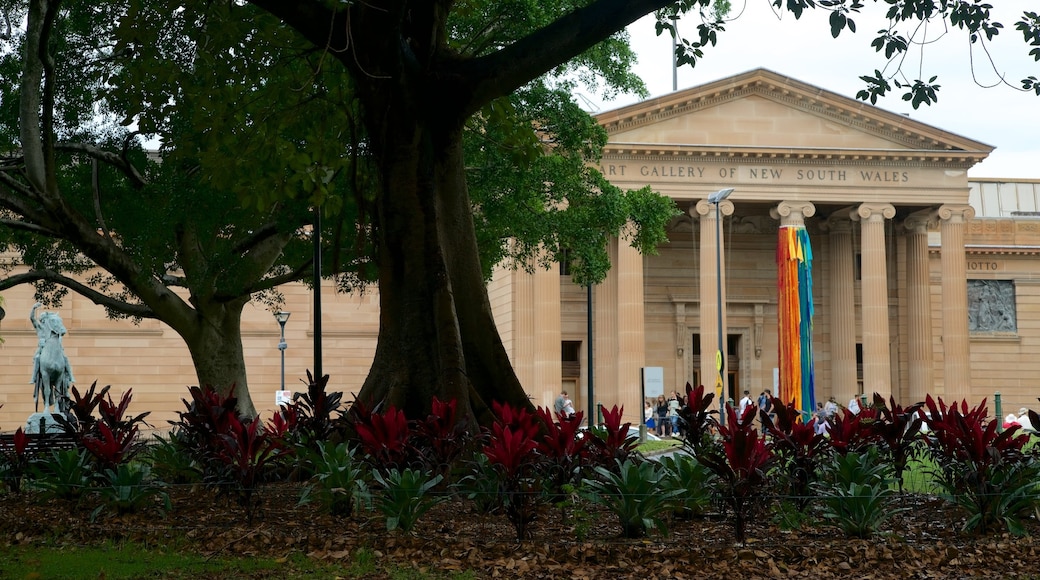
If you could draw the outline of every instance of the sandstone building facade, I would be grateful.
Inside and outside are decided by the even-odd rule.
[[[762,69],[601,114],[599,119],[611,136],[600,167],[609,180],[626,189],[648,185],[674,199],[684,213],[669,226],[669,240],[655,256],[640,256],[623,239],[610,242],[613,266],[607,280],[591,289],[593,401],[626,406],[628,419],[636,420],[641,409],[640,368],[662,367],[666,391],[679,390],[687,383],[715,384],[720,313],[726,353],[726,395],[774,389],[778,370],[776,242],[780,225],[805,225],[813,248],[814,345],[817,399],[835,395],[841,403],[860,393],[878,392],[907,404],[930,394],[974,403],[999,392],[1004,410],[1038,406],[1040,365],[1040,180],[969,180],[966,171],[993,151],[990,146]],[[499,328],[513,362],[534,403],[549,406],[561,388],[569,389],[578,408],[588,409],[588,290],[574,285],[564,269],[532,273],[499,270],[488,287]],[[81,390],[94,380],[118,393],[133,387],[135,411],[153,410],[152,423],[160,429],[180,408],[185,386],[196,382],[187,351],[173,331],[152,320],[139,325],[107,320],[99,306],[73,296],[59,310],[69,331],[65,344]],[[360,295],[335,295],[327,285],[323,295],[322,370],[332,376],[331,387],[349,394],[360,388],[373,354],[378,321],[376,290]],[[4,293],[6,313],[0,331],[6,342],[0,349],[0,430],[13,430],[33,411],[29,375],[36,338],[27,318],[33,302],[31,288],[17,288]],[[258,305],[246,309],[243,326],[251,393],[258,409],[269,416],[280,384],[279,327],[271,314]],[[286,288],[286,386],[297,391],[313,357],[312,302],[304,286]],[[723,187],[735,190],[715,208],[706,198]]]

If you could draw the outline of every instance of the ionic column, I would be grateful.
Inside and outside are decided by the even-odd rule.
[[[641,383],[641,368],[645,366],[644,299],[644,279],[643,256],[627,242],[623,240],[617,240],[617,258],[614,269],[617,273],[618,287],[616,308],[618,320],[617,383],[617,392],[615,400],[619,406],[623,405],[625,410],[625,420],[637,425],[642,418],[643,406],[640,387]]]
[[[906,219],[903,224],[906,229],[908,320],[909,399],[906,405],[925,400],[925,396],[933,390],[933,348],[931,326],[930,275],[928,253],[928,229],[935,223],[928,211],[913,214]]]
[[[830,248],[829,263],[830,306],[828,316],[830,327],[831,392],[843,404],[858,393],[856,351],[856,322],[854,284],[854,262],[855,258],[852,234],[852,222],[849,217],[849,211],[832,213],[824,225],[829,234],[829,244]]]
[[[789,333],[791,325],[798,325],[798,315],[794,316],[785,308],[788,299],[798,297],[798,289],[783,288],[784,284],[782,280],[778,308],[778,333],[780,380],[779,393],[774,394],[786,403],[798,397],[806,385],[807,377],[803,374],[802,359],[805,354],[801,351],[802,344],[796,340],[789,340],[793,337]],[[771,208],[770,214],[773,219],[779,219],[781,228],[804,228],[806,217],[814,216],[816,208],[811,202],[782,201],[775,208]],[[800,399],[797,407],[802,408]],[[782,235],[778,241],[786,239]],[[778,271],[782,271],[778,262]],[[811,336],[808,342],[811,346]]]
[[[540,400],[554,400],[557,394],[561,390],[562,364],[560,355],[562,338],[561,331],[561,285],[559,267],[554,267],[547,269],[538,266],[536,261],[533,277],[533,307],[532,316],[534,320],[533,334],[534,338],[533,349],[534,353],[533,366],[534,381],[528,391],[532,395],[539,389],[543,389],[544,393]]]
[[[885,221],[894,217],[895,209],[891,204],[879,203],[863,203],[851,215],[852,219],[861,222],[862,254],[862,299],[864,371],[864,391],[869,400],[872,394],[876,392],[887,399],[891,394],[891,363],[887,269],[885,237]]]
[[[936,212],[940,227],[941,244],[942,296],[943,301],[942,318],[944,358],[944,398],[949,402],[971,398],[970,371],[970,352],[967,307],[966,258],[964,242],[966,223],[974,218],[974,209],[967,205],[942,205]]]
[[[618,302],[618,238],[612,238],[606,243],[611,267],[602,283],[595,285],[593,302],[594,316],[595,363],[594,403],[601,402],[609,407],[616,403],[621,404],[616,398],[618,390],[618,346],[619,330],[617,306]]]
[[[726,358],[725,345],[718,345],[719,327],[719,313],[721,308],[723,343],[726,339],[726,305],[722,297],[727,295],[724,269],[721,281],[721,296],[719,292],[720,281],[717,274],[720,269],[719,264],[725,265],[724,236],[719,236],[716,227],[716,206],[701,199],[694,208],[700,219],[700,303],[701,381],[708,388],[714,388],[718,374],[715,361],[717,352],[721,351]],[[718,205],[718,212],[723,216],[733,215],[734,205],[730,200],[723,200]],[[728,378],[724,372],[722,376],[722,393],[723,401],[729,395]]]

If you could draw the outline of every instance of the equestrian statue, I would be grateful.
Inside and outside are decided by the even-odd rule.
[[[54,409],[50,413],[66,414],[67,398],[70,386],[75,382],[69,360],[64,351],[62,340],[67,331],[59,315],[54,312],[43,312],[37,320],[36,310],[43,305],[37,302],[31,310],[30,319],[38,337],[38,347],[33,360],[32,382],[34,386],[34,401],[38,412],[41,398],[44,406],[43,413],[47,415],[49,406]]]

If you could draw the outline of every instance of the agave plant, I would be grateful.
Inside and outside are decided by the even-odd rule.
[[[655,462],[626,460],[618,462],[617,469],[609,470],[601,466],[595,467],[595,478],[584,480],[583,497],[593,503],[604,506],[618,517],[624,538],[639,538],[645,536],[648,529],[660,529],[667,533],[663,516],[674,508],[674,500],[684,491],[679,489],[664,489],[661,484],[665,476],[664,468]]]
[[[907,509],[895,507],[896,493],[891,487],[895,480],[891,464],[880,460],[878,452],[873,448],[861,453],[853,452],[835,455],[831,463],[825,467],[824,481],[812,484],[814,488],[823,499],[824,517],[834,521],[846,534],[860,538],[866,538],[876,533],[882,524],[896,514]]]
[[[310,463],[315,467],[311,485],[305,488],[300,503],[306,503],[313,498],[317,499],[321,508],[333,515],[342,516],[349,516],[366,500],[368,491],[365,479],[367,472],[364,463],[355,458],[355,450],[345,442],[334,444],[327,442],[317,442],[317,451],[311,453]]]
[[[661,489],[665,491],[678,490],[673,502],[675,512],[677,516],[686,518],[702,515],[711,502],[712,497],[711,490],[714,486],[714,475],[709,469],[699,462],[691,455],[679,453],[662,457],[659,462],[663,470],[663,476],[660,482]]]
[[[405,532],[410,532],[420,517],[436,505],[447,500],[447,495],[438,496],[430,492],[444,479],[442,475],[429,476],[418,470],[406,469],[402,471],[393,468],[385,475],[373,471],[373,478],[381,487],[375,498],[375,507],[386,516],[386,526],[388,531],[399,529]]]
[[[160,484],[150,480],[151,469],[146,465],[134,463],[123,463],[112,469],[106,469],[102,475],[98,493],[102,502],[91,514],[91,521],[95,520],[100,513],[106,509],[114,510],[117,515],[136,512],[152,503],[153,498],[160,498],[164,512],[171,508],[171,501]]]

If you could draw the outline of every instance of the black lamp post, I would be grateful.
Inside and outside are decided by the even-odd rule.
[[[720,420],[724,425],[725,419],[724,407],[725,403],[725,368],[726,350],[724,340],[723,318],[722,313],[724,301],[722,294],[721,234],[721,222],[720,203],[727,198],[735,190],[732,188],[725,188],[710,194],[707,202],[715,205],[716,221],[716,251],[717,273],[717,304],[718,348],[716,355],[716,365],[718,373],[717,382],[719,388]]]
[[[281,390],[285,392],[285,351],[287,347],[284,333],[285,325],[290,316],[291,312],[279,311],[273,314],[280,326],[280,341],[278,344],[278,348],[281,353]]]

